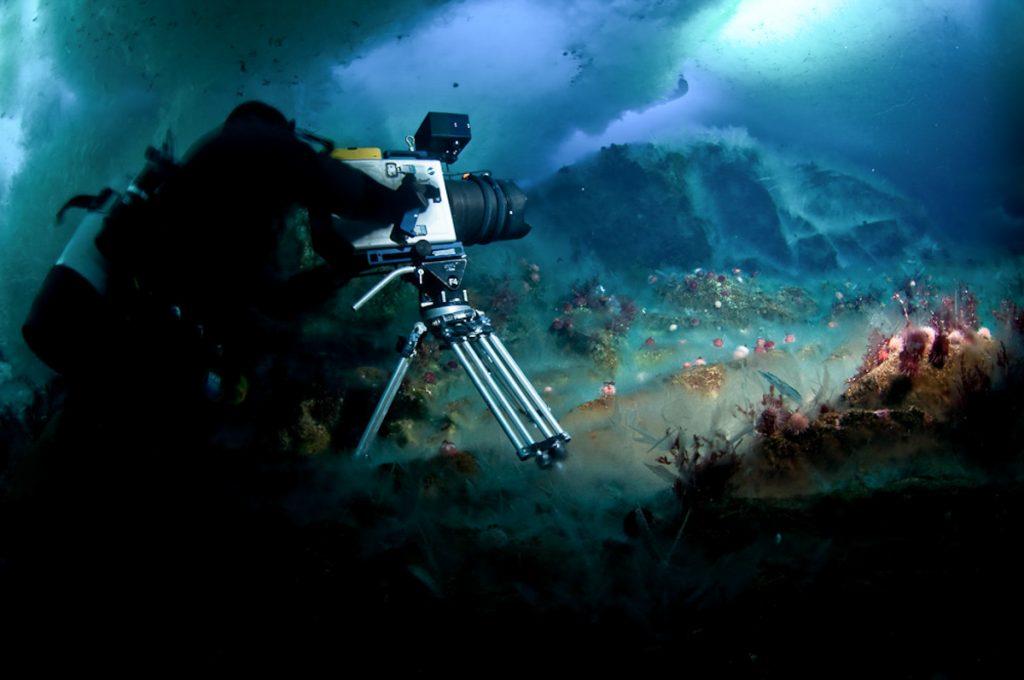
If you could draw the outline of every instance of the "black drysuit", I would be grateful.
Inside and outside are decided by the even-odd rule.
[[[316,300],[347,277],[350,251],[347,239],[334,231],[327,216],[332,213],[355,219],[389,223],[423,202],[411,185],[393,191],[347,165],[313,150],[287,127],[254,118],[233,119],[194,147],[179,170],[162,186],[147,206],[143,224],[118,225],[100,238],[101,249],[105,250],[122,280],[114,282],[114,289],[137,283],[151,298],[144,303],[176,307],[224,344],[227,352],[244,357],[258,351],[261,335],[273,322]],[[296,204],[309,208],[314,249],[334,267],[330,272],[319,270],[288,281],[277,268],[276,252],[285,214]]]
[[[199,390],[209,347],[222,345],[228,361],[243,371],[262,356],[268,336],[265,317],[291,310],[291,288],[275,270],[277,238],[284,215],[296,203],[321,216],[331,211],[350,217],[390,221],[423,202],[410,184],[392,191],[346,165],[317,153],[284,125],[249,116],[233,119],[195,146],[183,163],[131,220],[107,224],[96,243],[111,262],[107,301],[71,269],[54,267],[54,299],[72,286],[56,315],[46,315],[46,299],[26,325],[26,335],[43,344],[62,341],[87,348],[65,356],[69,388],[65,407],[20,469],[17,482],[20,513],[9,569],[26,613],[40,612],[39,626],[51,626],[54,619],[81,636],[101,607],[152,639],[155,628],[177,628],[179,618],[189,614],[188,630],[206,627],[219,634],[207,608],[236,612],[265,584],[266,573],[252,570],[267,559],[265,526],[240,510],[281,484],[262,481],[259,448],[221,448],[222,423],[235,417],[259,420],[271,407],[246,401],[238,412],[207,401]],[[344,266],[347,242],[319,220],[314,233],[315,248],[329,261]],[[335,284],[346,279],[344,270],[328,279]]]
[[[50,274],[26,324],[24,333],[35,351],[79,389],[118,392],[172,401],[196,398],[210,369],[237,375],[246,371],[264,354],[293,336],[295,312],[321,301],[351,276],[354,261],[349,240],[362,234],[336,232],[329,215],[349,217],[348,225],[397,222],[409,208],[424,207],[424,199],[410,182],[394,190],[303,142],[277,111],[256,103],[257,115],[233,113],[225,124],[195,145],[185,159],[147,198],[107,221],[95,243],[110,266],[105,300],[75,271],[58,265]],[[282,270],[277,252],[286,216],[295,205],[308,208],[313,246],[328,264],[300,274]]]

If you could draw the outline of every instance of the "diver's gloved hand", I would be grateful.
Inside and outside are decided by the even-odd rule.
[[[396,223],[401,221],[402,216],[411,210],[422,212],[428,208],[433,197],[428,194],[428,190],[437,188],[430,185],[426,187],[417,183],[413,175],[406,174],[400,185],[395,191],[395,212],[397,216]]]

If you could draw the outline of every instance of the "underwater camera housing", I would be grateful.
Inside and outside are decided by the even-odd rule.
[[[330,149],[329,154],[394,189],[413,181],[427,208],[407,212],[398,224],[338,224],[340,233],[354,234],[351,243],[364,266],[391,270],[352,306],[357,311],[392,281],[401,278],[414,285],[419,293],[421,319],[398,347],[400,358],[356,448],[356,456],[365,458],[395,398],[423,337],[429,332],[454,354],[522,461],[533,458],[543,468],[564,460],[570,438],[494,331],[488,315],[470,306],[463,285],[467,259],[463,246],[524,237],[531,229],[524,219],[526,196],[513,182],[495,179],[485,172],[445,175],[441,165],[454,162],[471,139],[468,115],[429,112],[415,135],[405,138],[410,150],[401,152],[383,152],[375,148]]]
[[[424,241],[438,247],[467,246],[521,238],[527,235],[531,228],[525,221],[526,194],[513,182],[494,178],[486,171],[446,174],[443,167],[454,163],[471,140],[471,131],[468,115],[432,112],[426,115],[415,134],[407,137],[408,150],[384,151],[375,147],[329,148],[330,156],[361,171],[388,187],[395,189],[410,181],[427,200],[427,209],[407,212],[400,223],[386,225],[333,218],[338,233],[354,235],[349,239],[357,253],[366,258],[365,265],[374,266],[406,259],[416,243]]]

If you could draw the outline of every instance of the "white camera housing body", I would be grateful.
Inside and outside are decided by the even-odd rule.
[[[433,244],[451,243],[458,240],[447,195],[444,176],[440,161],[414,158],[383,158],[379,159],[343,159],[342,161],[388,187],[397,189],[407,176],[412,176],[418,186],[435,186],[434,198],[425,211],[414,213],[416,222],[402,225],[408,232],[399,232],[406,237],[403,243],[394,240],[400,225],[345,220],[345,224],[352,225],[349,233],[362,234],[351,241],[356,251],[364,251],[391,248],[401,245],[410,246],[423,239]]]

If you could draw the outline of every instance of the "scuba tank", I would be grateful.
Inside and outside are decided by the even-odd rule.
[[[116,332],[116,315],[109,301],[111,264],[118,261],[124,234],[145,227],[140,223],[146,204],[178,167],[173,158],[171,138],[169,134],[161,149],[146,148],[146,166],[122,193],[106,188],[96,195],[78,195],[67,201],[57,214],[58,224],[70,208],[80,208],[88,211],[47,276],[35,298],[22,329],[23,337],[33,353],[52,369],[64,375],[78,375],[97,365],[99,359],[113,349],[112,334]]]

